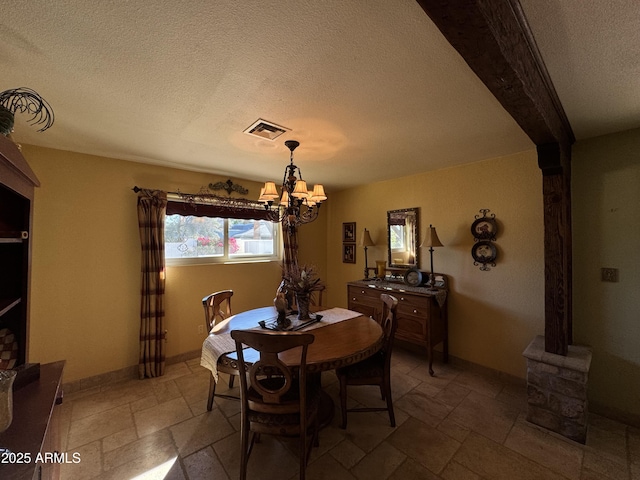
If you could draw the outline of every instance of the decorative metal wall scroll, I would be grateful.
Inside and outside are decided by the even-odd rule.
[[[487,271],[496,266],[497,249],[494,243],[498,230],[497,223],[495,219],[495,214],[491,214],[487,216],[489,209],[481,209],[480,212],[483,216],[475,215],[476,220],[472,223],[471,232],[474,237],[474,244],[471,250],[471,254],[474,260],[474,266],[480,265],[480,271]]]
[[[234,184],[230,179],[225,182],[210,183],[207,187],[202,186],[198,193],[185,193],[178,191],[169,193],[176,193],[184,202],[190,204],[196,211],[198,204],[218,205],[226,207],[243,209],[245,208],[263,210],[264,208],[263,203],[243,198],[231,197],[232,191],[244,196],[250,191],[238,184]],[[225,190],[229,196],[227,197],[212,193],[218,190]]]
[[[241,195],[248,195],[249,190],[238,184],[234,184],[229,178],[225,183],[220,181],[215,183],[210,183],[208,186],[209,189],[213,191],[221,190],[225,190],[229,196],[233,191]]]

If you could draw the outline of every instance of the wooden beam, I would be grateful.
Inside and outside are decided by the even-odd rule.
[[[572,130],[556,93],[518,0],[416,0],[454,48],[458,51],[465,61],[536,145],[555,143],[571,145],[575,140]]]
[[[572,333],[571,318],[572,314],[570,168],[571,146],[576,139],[554,88],[518,0],[417,0],[418,3],[479,78],[537,146],[538,162],[543,178],[545,270],[545,351],[566,356]]]

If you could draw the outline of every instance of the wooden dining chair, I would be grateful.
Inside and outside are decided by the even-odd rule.
[[[304,480],[307,463],[312,445],[317,444],[318,426],[318,410],[320,395],[320,382],[307,378],[306,360],[308,345],[314,341],[313,334],[297,332],[265,332],[249,330],[233,330],[230,335],[235,340],[239,371],[247,374],[240,375],[241,395],[241,480],[246,480],[248,462],[253,446],[259,439],[260,434],[299,436],[300,473],[299,478]],[[279,360],[278,353],[300,347],[299,367],[292,369]],[[259,352],[259,359],[250,365],[244,361],[244,344]]]
[[[312,293],[311,300],[311,305],[318,306],[322,306],[323,298],[323,294],[326,288],[326,286],[322,285],[319,289]]]
[[[205,328],[207,332],[210,332],[214,325],[219,322],[226,319],[232,315],[231,306],[231,298],[233,295],[233,290],[223,290],[207,295],[201,300],[204,308],[205,320]]]
[[[361,361],[338,369],[336,371],[340,386],[340,397],[342,421],[341,428],[346,428],[347,422],[347,412],[359,412],[388,411],[391,426],[395,428],[395,417],[393,408],[390,378],[392,348],[397,326],[396,310],[398,302],[396,298],[388,294],[383,294],[380,296],[383,306],[381,324],[384,335],[383,347],[376,354]],[[347,385],[375,385],[379,386],[383,400],[386,400],[386,407],[363,407],[347,409]]]
[[[207,332],[211,332],[215,324],[232,316],[231,303],[231,298],[233,295],[233,290],[223,290],[205,296],[202,300],[205,318],[205,328]],[[216,394],[216,381],[212,373],[210,378],[207,405],[207,410],[211,412],[213,405],[214,397],[217,396],[223,398],[238,400],[239,397],[223,394]],[[229,388],[233,388],[234,384],[234,379],[238,372],[230,367],[218,365],[218,372],[229,374]]]

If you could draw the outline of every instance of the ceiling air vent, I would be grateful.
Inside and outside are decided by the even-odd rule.
[[[273,141],[279,136],[289,130],[289,129],[264,120],[263,119],[259,119],[246,129],[244,130],[244,134],[245,133],[262,138]]]

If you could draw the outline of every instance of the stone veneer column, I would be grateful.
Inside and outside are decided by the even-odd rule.
[[[536,336],[522,354],[527,360],[527,391],[528,403],[527,420],[582,444],[586,442],[588,414],[587,383],[592,356],[591,350],[586,347],[569,345],[567,357],[545,352],[543,336]]]

